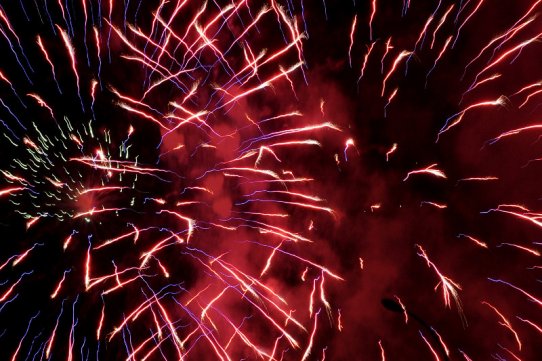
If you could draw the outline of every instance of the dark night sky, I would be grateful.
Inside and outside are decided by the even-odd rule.
[[[288,213],[289,219],[271,222],[312,238],[313,244],[284,243],[283,251],[301,255],[336,272],[343,280],[325,277],[326,297],[332,307],[328,314],[317,293],[314,309],[322,309],[309,360],[369,360],[381,360],[381,343],[387,360],[435,360],[420,331],[444,361],[433,327],[450,350],[450,360],[536,360],[542,357],[541,332],[522,318],[542,327],[541,305],[511,286],[488,279],[504,280],[536,297],[541,297],[539,256],[517,246],[540,253],[540,227],[531,220],[540,209],[539,130],[525,131],[492,144],[488,141],[510,130],[538,123],[541,109],[536,95],[522,108],[525,96],[539,88],[513,95],[524,87],[540,81],[541,42],[535,41],[482,74],[478,81],[495,74],[500,76],[463,95],[480,71],[509,50],[542,32],[542,22],[536,17],[501,46],[494,45],[466,69],[467,65],[493,38],[508,31],[536,1],[413,1],[404,15],[402,1],[377,0],[371,40],[369,34],[370,1],[302,1],[281,1],[309,36],[303,42],[304,76],[300,71],[213,114],[208,120],[223,138],[196,127],[181,128],[159,144],[165,130],[121,108],[113,89],[136,96],[148,85],[149,69],[125,59],[133,54],[114,31],[108,43],[107,6],[103,0],[102,26],[94,21],[103,41],[99,74],[90,19],[85,43],[82,3],[67,1],[82,91],[80,102],[64,44],[49,22],[43,3],[22,0],[26,14],[16,2],[0,1],[0,5],[20,39],[20,47],[3,19],[0,23],[20,57],[23,49],[33,69],[28,83],[5,37],[0,37],[0,70],[30,107],[23,107],[6,82],[0,84],[2,133],[19,135],[16,148],[4,136],[0,142],[0,169],[26,174],[12,159],[29,159],[22,138],[36,136],[32,122],[53,139],[64,116],[77,128],[92,120],[97,135],[111,134],[111,147],[116,153],[132,124],[136,129],[130,140],[140,165],[166,170],[159,177],[126,175],[121,183],[135,188],[119,194],[50,202],[42,196],[50,188],[36,188],[37,199],[23,195],[0,197],[1,263],[39,243],[22,265],[8,264],[0,270],[0,296],[26,272],[32,271],[0,306],[0,360],[13,355],[31,317],[40,311],[17,359],[38,359],[53,329],[64,298],[64,307],[52,360],[66,358],[74,302],[77,359],[85,338],[84,352],[103,360],[126,359],[126,348],[120,337],[97,344],[95,334],[102,307],[101,290],[85,291],[82,281],[89,242],[94,246],[131,230],[129,224],[160,229],[135,244],[116,245],[92,258],[98,274],[140,265],[140,254],[162,237],[163,229],[181,229],[179,219],[164,217],[153,198],[172,204],[183,199],[186,187],[204,186],[211,192],[187,196],[204,206],[190,205],[187,212],[199,222],[191,244],[160,255],[159,260],[170,269],[171,278],[150,277],[106,300],[108,333],[155,290],[175,284],[164,302],[182,325],[179,332],[187,335],[192,319],[173,301],[185,302],[204,287],[220,294],[212,267],[203,266],[204,252],[218,257],[257,277],[271,250],[255,243],[279,245],[267,234],[249,226],[232,232],[213,227],[218,223],[233,225],[239,210]],[[280,167],[265,157],[261,167],[292,171],[315,180],[288,190],[321,196],[334,215],[276,203],[253,209],[238,203],[242,196],[256,189],[251,177],[236,179],[204,172],[232,159],[258,134],[246,119],[265,119],[297,109],[304,115],[264,126],[267,133],[328,121],[341,130],[312,131],[309,135],[322,144],[316,151],[303,149],[282,152]],[[297,332],[303,346],[295,351],[282,339],[283,360],[301,360],[314,322],[306,310],[314,282],[319,288],[321,272],[312,267],[305,282],[300,278],[306,264],[278,252],[268,273],[259,279],[284,297],[309,332]],[[236,293],[222,297],[219,309],[236,320],[247,319],[244,330],[253,340],[271,349],[277,335],[256,311]],[[189,83],[198,78],[203,86],[190,106],[194,109],[209,109],[245,88],[235,85],[223,99],[213,87],[230,79],[225,69],[215,63],[211,69],[197,68],[183,78]],[[130,204],[128,212],[86,220],[46,218],[27,230],[20,212],[78,212],[93,207],[125,207]],[[137,10],[137,26],[148,33],[158,1],[128,2],[127,12],[119,1],[111,19],[115,24],[132,23]],[[271,15],[244,39],[255,49],[278,49],[285,36]],[[454,298],[446,308],[437,272],[419,255],[420,245],[441,273],[460,285],[461,312]],[[184,92],[168,82],[145,100],[164,114],[173,111],[168,103],[182,98]],[[504,105],[480,107],[467,111],[459,124],[436,138],[447,118],[476,103],[494,100],[505,95]],[[85,187],[98,186],[108,176],[79,163],[69,167],[70,175],[80,174]],[[155,332],[153,314],[147,314],[129,330],[135,343]],[[298,61],[293,52],[262,68],[253,84]],[[209,344],[202,341],[192,347],[188,359],[217,360]],[[412,316],[406,325],[402,314],[385,309],[381,300],[399,298]],[[402,50],[415,52],[387,79],[385,96],[381,96],[383,79]],[[230,350],[232,359],[259,359],[237,338]],[[38,33],[49,48],[61,94],[49,67],[35,42]],[[200,4],[189,4],[173,27],[181,32]],[[65,270],[70,270],[62,296],[54,300],[48,297]],[[243,65],[243,48],[235,46],[227,58],[234,70]],[[26,94],[37,94],[46,99],[56,116],[54,120]],[[509,204],[522,206],[523,217],[488,210]],[[232,33],[239,32],[251,19],[246,12],[228,24]],[[435,163],[447,178],[423,174],[406,175]],[[66,26],[57,3],[49,0],[51,22]],[[100,75],[94,110],[90,113],[90,83]],[[172,344],[164,344],[159,360],[178,357]],[[97,138],[86,140],[84,153],[106,144]],[[452,10],[436,34],[433,49],[429,47],[439,21],[452,4]],[[434,17],[422,43],[415,44],[431,13]],[[62,242],[76,229],[74,243],[64,252]],[[357,20],[349,65],[350,34],[354,16]],[[521,340],[520,348],[511,330],[503,326],[498,310]],[[358,80],[367,51],[374,42],[363,77]],[[98,19],[98,2],[89,5],[90,18]],[[254,16],[265,2],[249,1]],[[230,37],[220,35],[215,40],[221,50]],[[200,150],[203,142],[217,150],[211,155]],[[48,170],[42,169],[36,178],[47,184]],[[81,156],[75,147],[66,151],[57,149],[71,157]],[[486,242],[487,248],[480,247],[461,234]],[[17,125],[11,111],[29,128],[26,132]],[[215,55],[209,51],[198,58],[204,64]],[[453,39],[441,58],[435,63],[449,36]],[[492,176],[497,180],[469,181],[463,179]],[[388,38],[393,46],[382,62]],[[11,187],[4,174],[0,190]],[[226,344],[229,330],[216,336]],[[171,13],[174,0],[164,8],[164,16]],[[210,13],[216,12],[215,1],[207,5]],[[345,143],[350,137],[355,143],[345,151]],[[154,262],[148,273],[161,272]],[[387,107],[388,98],[396,88],[398,92]],[[385,158],[394,143],[398,149]],[[176,151],[182,142],[187,150]],[[224,320],[216,328],[228,326]]]

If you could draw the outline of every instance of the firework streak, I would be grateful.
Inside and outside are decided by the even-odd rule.
[[[383,2],[378,0],[338,3],[297,0],[238,1],[138,0],[21,1],[0,3],[0,139],[0,230],[0,356],[12,360],[352,360],[357,359],[536,360],[542,335],[540,264],[542,218],[538,180],[541,81],[536,60],[542,55],[541,1],[520,1],[504,6],[495,0]]]

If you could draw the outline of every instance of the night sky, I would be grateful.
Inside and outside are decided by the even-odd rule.
[[[542,357],[541,221],[540,166],[542,23],[540,1],[463,0],[459,1],[308,1],[300,0],[236,1],[40,1],[0,2],[0,233],[0,360],[55,360],[536,360]]]

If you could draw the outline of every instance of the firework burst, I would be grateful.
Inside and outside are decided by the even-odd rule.
[[[6,54],[0,60],[0,154],[0,202],[4,235],[0,255],[0,354],[14,360],[92,360],[217,359],[308,360],[341,359],[529,360],[541,356],[537,346],[540,337],[539,232],[542,225],[538,187],[540,84],[537,65],[542,34],[541,1],[519,1],[505,6],[494,0],[386,2],[223,1],[80,1],[27,1],[0,5],[0,41]]]
[[[306,36],[298,20],[279,3],[249,4],[245,1],[230,3],[97,3],[83,1],[79,3],[43,3],[31,8],[2,8],[2,33],[11,53],[2,66],[3,148],[11,157],[2,171],[5,184],[1,192],[11,210],[25,220],[24,234],[12,234],[17,241],[3,252],[2,312],[5,318],[10,308],[17,311],[19,321],[5,331],[1,347],[15,359],[26,357],[46,359],[90,357],[99,359],[210,358],[224,359],[251,358],[281,359],[286,352],[309,355],[321,307],[331,308],[325,297],[324,281],[341,278],[302,250],[314,242],[308,223],[293,221],[295,213],[334,218],[334,212],[310,188],[314,176],[299,169],[295,163],[322,149],[324,134],[341,130],[323,117],[308,121],[295,103],[275,94],[288,93],[291,100],[296,98],[295,86],[304,77],[303,42]],[[318,287],[320,298],[295,299],[293,289]],[[299,273],[296,282],[285,278],[286,272]],[[275,258],[294,265],[276,267]]]

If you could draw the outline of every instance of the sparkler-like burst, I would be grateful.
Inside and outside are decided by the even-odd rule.
[[[535,59],[541,55],[541,0],[503,5],[489,0],[386,3],[378,1],[344,3],[291,1],[80,1],[0,3],[0,40],[5,53],[0,61],[1,193],[3,239],[0,254],[0,354],[12,359],[236,360],[411,359],[535,359],[541,332],[539,270],[541,216],[537,191],[539,84]]]
[[[255,5],[246,1],[198,4],[190,2],[124,3],[81,2],[6,5],[1,11],[3,41],[9,50],[2,68],[2,117],[4,154],[11,155],[2,170],[3,180],[2,195],[8,207],[25,220],[24,234],[13,234],[3,247],[2,314],[17,312],[17,321],[4,328],[1,353],[16,359],[27,357],[46,359],[83,358],[140,360],[161,358],[196,359],[283,358],[286,352],[310,355],[320,307],[328,307],[330,317],[335,317],[325,296],[324,283],[341,277],[301,250],[315,241],[307,224],[292,216],[298,213],[333,218],[335,213],[311,189],[312,176],[294,165],[325,146],[324,134],[341,130],[323,116],[307,121],[298,106],[294,84],[304,79],[303,41],[306,36],[301,24],[285,6],[274,1]],[[321,296],[297,300],[294,289],[317,287]],[[284,267],[276,267],[277,259],[288,264],[288,272],[299,274],[293,282],[284,278]],[[276,93],[288,93],[291,101],[286,101]]]

